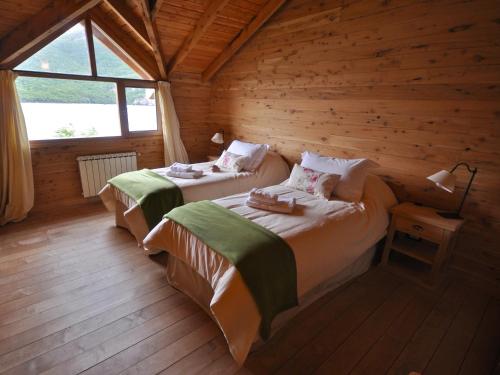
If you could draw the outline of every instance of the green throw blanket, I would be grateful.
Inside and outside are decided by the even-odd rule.
[[[278,313],[297,305],[297,281],[295,257],[289,246],[282,238],[265,228],[237,214],[230,210],[209,201],[199,201],[175,208],[164,216],[183,226],[212,249],[224,257],[238,269],[251,293],[261,314],[262,319],[260,332],[263,339],[268,339],[270,332],[271,322]]]
[[[155,173],[147,169],[129,172],[121,174],[109,180],[108,183],[112,185],[131,197],[137,202],[143,211],[147,223],[150,230],[154,228],[162,219],[164,214],[176,207],[183,205],[183,197],[181,189],[174,183],[170,180]]]

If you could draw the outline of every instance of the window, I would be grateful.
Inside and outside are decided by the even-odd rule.
[[[157,130],[158,126],[157,120],[156,97],[154,89],[136,88],[126,88],[127,113],[128,115],[128,127],[130,132]]]
[[[40,50],[22,63],[16,67],[16,69],[29,71],[87,75],[91,75],[91,67],[89,57],[87,41],[85,33],[85,28],[81,24],[77,24],[65,33]]]
[[[116,85],[110,82],[98,82],[45,78],[19,77],[16,82],[19,94],[22,99],[22,106],[27,126],[28,136],[30,140],[116,136],[121,136],[121,130],[117,100]]]
[[[124,60],[137,67],[137,65],[130,59],[127,56],[116,43],[112,40],[101,30],[94,24],[92,24],[93,36],[93,41],[95,54],[97,74],[100,76],[122,78],[141,79],[140,75],[129,65]]]
[[[88,20],[77,24],[17,66],[18,77],[16,83],[24,114],[30,140],[125,136],[142,132],[159,131],[156,100],[156,83],[150,80],[142,68],[134,61],[99,28]]]

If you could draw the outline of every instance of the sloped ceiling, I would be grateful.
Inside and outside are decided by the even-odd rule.
[[[210,64],[256,15],[266,0],[255,0],[251,2],[246,0],[233,0],[223,7],[214,21],[203,35],[200,41],[179,66],[178,70],[185,72],[202,73]],[[164,2],[158,15],[157,20],[158,29],[162,43],[162,48],[168,61],[172,58],[183,42],[192,32],[197,22],[208,7],[210,1],[195,1],[172,0]]]
[[[277,3],[275,0],[158,0],[148,2],[151,6],[151,16],[159,37],[159,47],[163,53],[164,65],[168,67],[169,73],[187,73],[199,75],[203,74],[209,67],[252,22],[268,3]],[[3,38],[25,22],[36,19],[37,13],[56,2],[75,2],[79,0],[32,0],[24,1],[22,6],[15,0],[0,1],[0,45]],[[109,19],[113,25],[119,25],[121,32],[126,33],[129,40],[138,45],[149,55],[152,47],[147,38],[146,40],[136,33],[112,5],[112,0],[102,0],[91,12],[99,12],[101,18]],[[126,8],[126,11],[137,19],[142,20],[140,0],[119,0],[119,4]],[[186,45],[200,27],[200,23],[206,25],[199,34],[197,42],[186,49]],[[184,53],[181,59],[178,59],[180,50],[184,47]],[[212,14],[210,21],[205,23],[208,14]]]
[[[0,3],[0,40],[12,30],[32,17],[45,7],[49,5],[53,0],[25,0],[21,2],[17,0],[2,0]]]

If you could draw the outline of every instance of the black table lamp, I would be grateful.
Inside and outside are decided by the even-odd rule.
[[[426,178],[431,181],[437,186],[442,189],[450,193],[453,193],[455,189],[456,177],[453,173],[460,165],[466,167],[471,176],[457,212],[438,212],[442,217],[454,219],[461,219],[460,213],[463,207],[464,202],[469,191],[473,180],[477,172],[477,168],[471,168],[467,163],[463,162],[458,162],[450,171],[442,170]]]

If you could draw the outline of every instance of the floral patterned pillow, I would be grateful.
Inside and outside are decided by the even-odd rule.
[[[297,164],[295,164],[288,181],[286,185],[295,189],[307,192],[322,198],[330,199],[333,191],[340,178],[340,175],[319,172],[311,169],[302,167]]]
[[[247,164],[248,157],[232,153],[224,150],[222,154],[215,164],[220,168],[232,171],[239,172],[243,169],[246,162]]]

